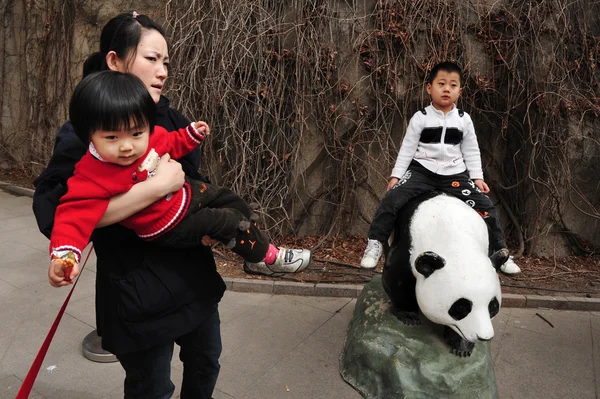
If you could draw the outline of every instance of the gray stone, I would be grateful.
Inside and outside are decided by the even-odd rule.
[[[536,295],[526,295],[527,299],[527,307],[532,308],[562,309],[564,310],[569,309],[569,302],[566,298],[561,296],[551,297]]]
[[[227,277],[223,276],[222,278],[226,286],[226,289],[231,291],[232,289],[233,291],[233,281],[234,279],[230,277]]]
[[[502,308],[522,308],[526,307],[527,299],[525,295],[517,294],[502,294]]]
[[[571,297],[565,297],[568,302],[568,309],[571,310],[596,311],[600,311],[600,298]]]
[[[261,293],[272,294],[274,284],[272,280],[252,280],[241,278],[235,278],[232,282],[232,290],[239,292],[246,292]]]
[[[296,295],[314,295],[315,289],[315,284],[311,283],[299,283],[284,281],[274,281],[273,294]]]
[[[319,296],[335,297],[339,297],[356,298],[358,291],[357,285],[345,285],[341,284],[337,285],[335,284],[317,283],[315,286],[315,291],[314,295]],[[362,289],[362,286],[359,287]]]
[[[391,303],[383,289],[380,276],[375,276],[372,281],[365,286],[357,301],[354,314],[349,326],[345,344],[340,361],[341,376],[366,398],[498,398],[498,394],[489,342],[476,343],[474,351],[470,357],[462,358],[451,353],[451,347],[442,339],[442,328],[426,321],[420,326],[406,326],[390,312]]]

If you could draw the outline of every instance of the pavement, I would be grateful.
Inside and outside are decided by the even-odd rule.
[[[362,397],[339,375],[339,359],[360,287],[350,286],[339,288],[323,285],[263,282],[254,283],[240,279],[227,281],[228,289],[220,305],[223,346],[220,375],[214,395],[215,399],[243,398],[248,399],[358,399]],[[491,344],[495,372],[500,398],[598,398],[600,377],[600,307],[597,301],[579,298],[530,296],[506,296],[499,314],[494,320],[496,335]],[[0,399],[13,399],[68,293],[68,289],[54,289],[47,283],[48,241],[38,230],[31,208],[31,191],[0,182],[0,336]],[[95,329],[94,302],[95,258],[92,254],[75,290],[40,370],[30,398],[63,399],[122,398],[124,373],[119,363],[95,363],[83,357],[81,344],[84,337]],[[177,398],[182,375],[182,366],[176,353],[173,359],[172,378],[177,387],[173,397]]]

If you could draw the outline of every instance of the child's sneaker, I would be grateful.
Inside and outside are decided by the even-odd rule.
[[[500,267],[500,272],[508,276],[515,276],[520,274],[521,270],[519,266],[515,263],[512,256],[510,256],[506,262],[501,266]]]
[[[378,262],[382,255],[383,251],[383,246],[378,240],[368,239],[368,243],[366,248],[362,259],[360,265],[362,268],[369,269],[374,269],[377,265]]]
[[[304,249],[293,249],[279,248],[279,252],[274,263],[270,264],[263,262],[253,263],[249,262],[245,262],[243,267],[245,272],[251,274],[259,274],[271,276],[280,276],[287,273],[295,273],[303,270],[311,263],[311,254],[310,250]]]

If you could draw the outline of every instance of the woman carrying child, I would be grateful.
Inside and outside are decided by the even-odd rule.
[[[170,378],[171,362],[175,341],[181,348],[179,357],[183,364],[182,398],[211,398],[219,372],[219,357],[222,349],[218,305],[226,287],[217,270],[210,246],[201,245],[183,250],[143,241],[133,232],[117,223],[183,187],[185,180],[182,171],[191,179],[207,182],[198,172],[200,156],[197,148],[175,162],[170,160],[168,154],[163,155],[152,178],[133,185],[130,190],[111,199],[92,236],[97,257],[96,294],[96,321],[103,348],[115,354],[126,373],[124,386],[125,398],[170,398],[175,390]],[[156,105],[156,125],[172,132],[191,124],[183,115],[169,107],[169,101],[161,95],[168,73],[168,48],[163,29],[148,17],[134,13],[114,17],[102,28],[100,51],[89,57],[84,66],[84,77],[94,72],[108,69],[133,74],[141,80]],[[53,154],[47,168],[36,180],[33,206],[40,231],[49,237],[52,232],[55,213],[61,197],[66,193],[66,182],[73,174],[75,165],[88,150],[88,143],[79,139],[70,122],[66,122],[57,133]],[[59,269],[55,274],[58,279],[50,282],[55,286],[67,285]],[[208,244],[212,241],[205,237],[203,243]]]

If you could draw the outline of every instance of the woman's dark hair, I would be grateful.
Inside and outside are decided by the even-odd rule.
[[[462,83],[462,71],[461,67],[457,64],[453,62],[446,61],[438,64],[433,67],[428,77],[427,83],[432,84],[439,72],[440,71],[451,73],[455,72],[459,74],[461,85]]]
[[[99,130],[110,131],[116,131],[133,128],[142,130],[147,125],[152,133],[156,122],[156,106],[147,89],[139,78],[131,74],[108,70],[92,74],[84,78],[76,87],[70,102],[69,111],[70,119],[77,136],[85,143],[89,142],[91,134]]]
[[[83,73],[84,77],[92,73],[107,69],[106,60],[106,55],[111,51],[115,51],[119,58],[126,61],[135,54],[142,35],[142,29],[155,30],[161,34],[166,39],[165,33],[161,26],[145,15],[123,13],[113,18],[103,27],[100,39],[100,51],[93,54],[84,62]]]

